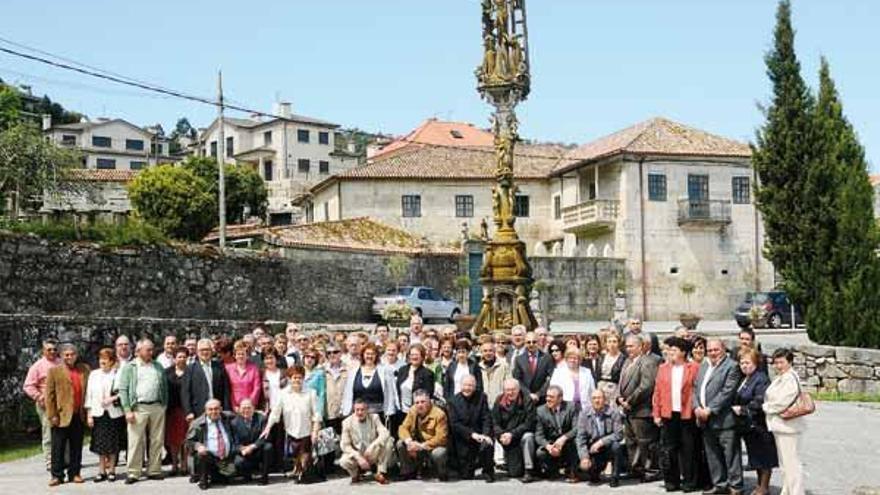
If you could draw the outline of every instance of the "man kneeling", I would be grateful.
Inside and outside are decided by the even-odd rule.
[[[264,485],[268,484],[268,475],[272,462],[273,444],[260,436],[264,429],[267,419],[263,413],[255,411],[254,405],[249,398],[243,398],[239,404],[239,414],[230,422],[239,445],[235,461],[236,471],[243,475],[248,482],[259,469],[259,484]]]
[[[421,389],[413,392],[413,404],[398,430],[399,440],[397,446],[401,467],[401,475],[403,479],[412,479],[424,464],[431,464],[435,471],[439,480],[448,481],[447,462],[447,450],[448,426],[446,414],[439,407],[432,405],[430,393],[425,390]]]
[[[625,462],[624,451],[620,443],[623,437],[623,427],[622,418],[618,410],[607,404],[604,392],[600,389],[595,389],[591,395],[592,407],[583,410],[580,414],[578,420],[578,431],[576,439],[578,454],[580,459],[579,470],[587,473],[590,481],[598,484],[601,474],[610,462],[612,466],[612,478],[609,486],[614,487],[619,486],[620,470]]]
[[[235,474],[234,454],[239,448],[229,418],[223,414],[220,400],[212,399],[205,404],[205,413],[194,420],[188,431],[187,438],[187,444],[194,453],[194,462],[197,475],[199,488],[206,490],[212,481],[226,481]]]
[[[387,471],[389,460],[393,447],[393,441],[388,430],[382,423],[378,415],[373,413],[368,413],[368,404],[362,399],[355,399],[353,406],[353,414],[342,422],[341,446],[342,452],[340,464],[350,475],[352,484],[359,482],[363,473],[372,469],[375,474],[373,479],[380,484],[388,484]]]

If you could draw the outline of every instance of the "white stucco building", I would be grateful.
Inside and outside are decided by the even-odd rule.
[[[347,152],[335,150],[334,131],[340,126],[323,120],[292,114],[289,103],[279,103],[275,111],[276,118],[224,118],[224,146],[218,148],[219,130],[216,118],[198,139],[201,144],[200,155],[217,157],[219,151],[227,162],[251,164],[260,174],[267,184],[269,196],[269,215],[271,224],[285,224],[295,222],[301,209],[292,205],[313,185],[329,177],[354,167],[358,162],[357,157]]]
[[[86,120],[78,123],[53,125],[46,115],[43,125],[44,134],[57,145],[78,150],[83,156],[83,168],[93,170],[139,170],[158,163],[167,163],[174,160],[169,153],[169,141],[163,134],[160,127],[142,128],[122,119],[109,119],[101,118],[91,121]]]

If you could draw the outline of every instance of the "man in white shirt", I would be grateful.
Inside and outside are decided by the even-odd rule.
[[[166,369],[174,366],[174,354],[177,347],[177,337],[174,335],[168,335],[164,337],[163,346],[163,351],[156,359],[162,366],[162,367]]]
[[[212,481],[224,481],[235,474],[234,455],[238,450],[238,444],[229,417],[223,415],[221,401],[212,398],[205,403],[205,413],[194,421],[188,432],[187,443],[191,451],[195,453],[195,468],[197,473],[199,489],[206,490]]]

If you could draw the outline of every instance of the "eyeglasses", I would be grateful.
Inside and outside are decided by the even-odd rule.
[[[44,349],[47,352],[57,352],[57,349],[53,347],[52,347]]]
[[[536,340],[526,340],[525,343],[528,344],[535,344],[537,343]]]
[[[317,357],[313,355],[306,355],[305,354],[304,359],[317,359]]]
[[[339,354],[342,352],[339,350],[332,350],[327,352],[329,353],[327,354]]]

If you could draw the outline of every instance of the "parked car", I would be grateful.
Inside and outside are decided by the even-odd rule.
[[[792,326],[792,304],[787,295],[784,291],[772,291],[768,292],[747,292],[745,299],[735,310],[734,316],[738,325],[744,328],[751,326],[755,328],[780,328],[784,326]],[[803,319],[799,308],[794,306],[795,325],[803,323]]]
[[[373,296],[372,314],[381,318],[383,310],[387,305],[404,302],[414,309],[424,320],[433,319],[443,319],[452,322],[457,315],[461,313],[460,306],[456,302],[444,297],[437,291],[431,287],[419,286],[406,286],[392,289],[382,296]]]

